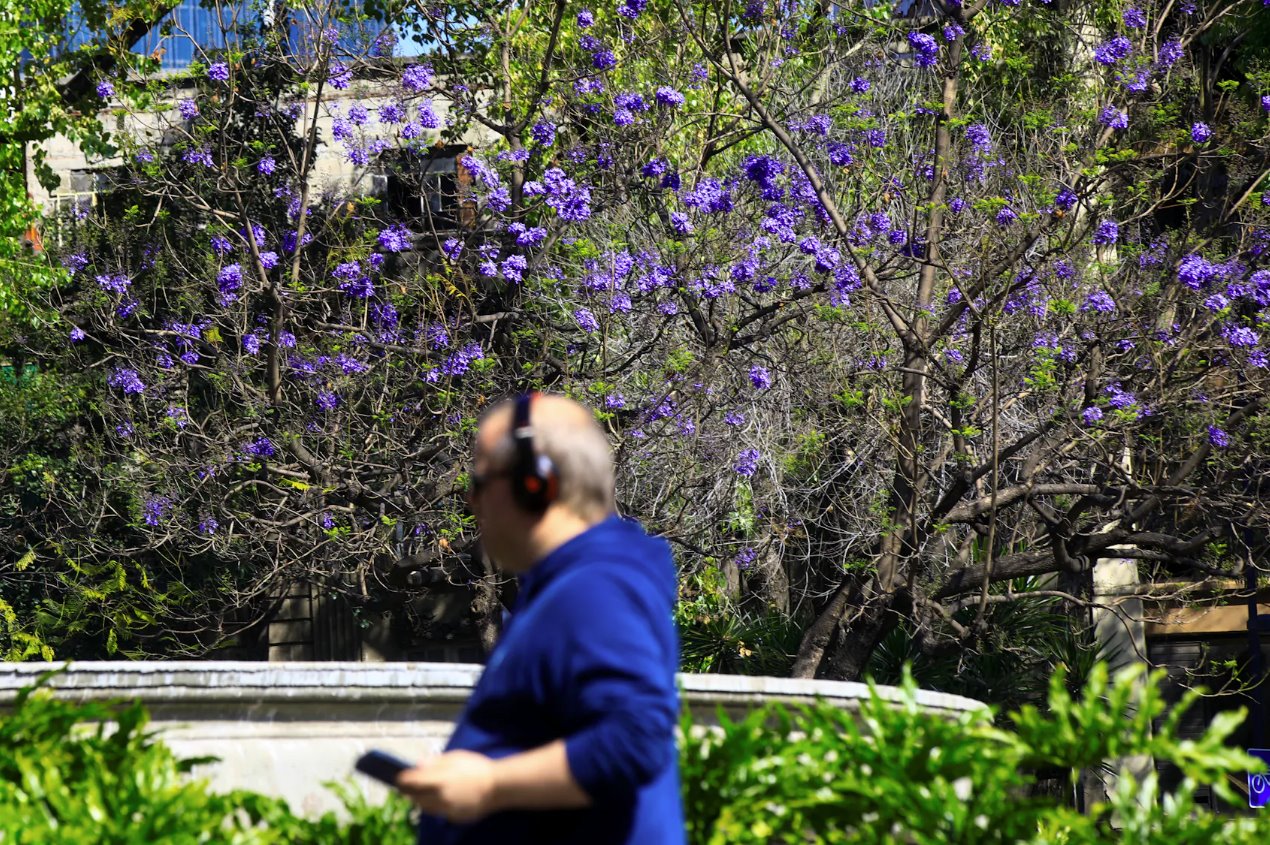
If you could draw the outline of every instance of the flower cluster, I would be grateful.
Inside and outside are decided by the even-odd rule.
[[[920,68],[931,68],[938,62],[939,46],[936,40],[930,35],[914,31],[907,34],[907,41],[913,52],[914,63]]]

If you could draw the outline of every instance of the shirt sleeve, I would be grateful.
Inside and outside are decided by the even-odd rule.
[[[572,585],[559,608],[566,628],[562,708],[570,731],[565,737],[567,757],[571,773],[580,786],[597,802],[629,793],[656,778],[673,762],[678,705],[675,678],[674,636],[670,610],[626,578],[610,573],[599,572]]]

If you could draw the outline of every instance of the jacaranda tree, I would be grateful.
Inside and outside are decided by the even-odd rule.
[[[614,7],[527,1],[350,12],[316,3],[242,18],[232,42],[178,79],[121,74],[101,83],[131,89],[117,188],[93,210],[50,224],[69,280],[37,307],[57,317],[29,336],[29,357],[83,391],[78,412],[9,435],[5,523],[10,630],[63,639],[66,651],[206,649],[236,621],[265,615],[280,583],[308,578],[370,609],[388,593],[381,562],[408,547],[431,557],[446,579],[476,584],[475,616],[492,637],[498,577],[469,557],[474,530],[463,508],[466,450],[479,410],[512,390],[538,387],[571,393],[595,405],[620,451],[620,505],[674,543],[685,578],[688,624],[708,624],[717,610],[746,615],[791,654],[775,671],[853,679],[898,625],[925,651],[981,647],[999,611],[1028,596],[1080,607],[1092,601],[1090,570],[1101,557],[1138,559],[1144,584],[1240,576],[1267,548],[1260,484],[1266,451],[1267,208],[1267,23],[1260,3],[751,3],[626,0]],[[449,206],[397,202],[384,181],[430,197],[453,144],[461,144]],[[424,55],[395,59],[389,22],[408,33]],[[762,645],[737,637],[739,658]]]

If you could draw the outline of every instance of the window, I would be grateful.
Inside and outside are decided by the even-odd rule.
[[[475,219],[474,205],[463,198],[471,189],[471,178],[458,159],[468,151],[466,146],[453,145],[446,147],[436,147],[428,156],[396,152],[382,156],[379,161],[380,171],[371,178],[375,190],[383,199],[388,215],[403,215],[414,221],[425,231],[443,232],[472,226]]]

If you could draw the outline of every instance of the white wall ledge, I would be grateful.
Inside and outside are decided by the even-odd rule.
[[[197,768],[195,774],[208,779],[215,790],[245,789],[286,798],[296,812],[315,814],[338,807],[333,795],[321,784],[350,777],[352,762],[368,748],[381,748],[413,760],[440,752],[483,667],[469,664],[319,662],[288,663],[193,661],[167,662],[87,662],[0,664],[0,713],[11,707],[21,689],[34,685],[41,674],[63,668],[44,685],[59,698],[81,701],[137,700],[150,711],[151,725],[179,757],[219,756],[220,762]],[[805,704],[820,700],[851,711],[870,695],[867,684],[765,677],[680,674],[682,697],[700,724],[712,724],[720,706],[734,717],[771,701]],[[924,710],[949,717],[983,709],[981,701],[921,690],[916,703]],[[383,798],[384,787],[360,777],[357,786],[373,800]],[[898,701],[902,693],[893,687],[877,688],[886,700]]]
[[[465,701],[483,669],[477,664],[324,662],[264,663],[222,661],[114,662],[85,661],[69,663],[13,663],[0,666],[0,707],[12,703],[19,689],[34,684],[42,673],[62,669],[47,685],[66,698],[78,700],[135,699],[152,706],[198,699],[203,702],[252,700],[259,703],[279,701],[374,702],[430,701],[451,703]],[[821,699],[840,706],[850,706],[870,696],[868,686],[864,683],[714,674],[680,674],[679,679],[685,700],[695,707],[712,703],[759,704],[773,699],[791,702],[810,702]],[[952,714],[982,709],[982,702],[959,696],[923,690],[917,693],[917,704],[924,709]],[[878,694],[886,700],[900,701],[899,689],[879,686]]]

